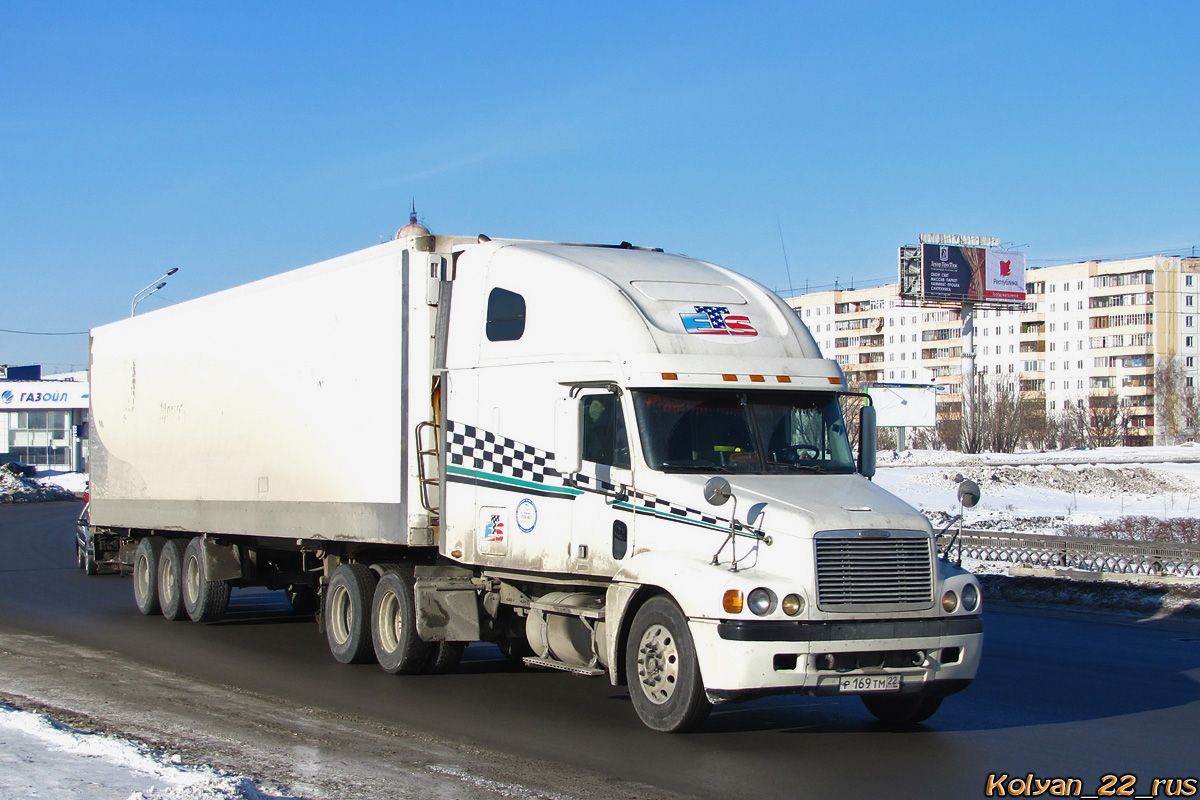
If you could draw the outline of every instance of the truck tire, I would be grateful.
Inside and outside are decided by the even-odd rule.
[[[140,540],[135,550],[133,568],[133,585],[135,601],[139,611],[144,615],[150,616],[161,613],[158,594],[158,567],[159,557],[165,541],[162,537],[149,536]]]
[[[431,661],[436,661],[440,649],[421,639],[417,634],[413,574],[411,567],[395,566],[385,571],[375,588],[371,611],[371,638],[376,658],[383,669],[392,674],[411,674],[423,672]]]
[[[326,590],[325,604],[325,629],[330,650],[337,661],[344,664],[359,663],[368,663],[375,657],[372,646],[371,621],[372,598],[376,584],[376,575],[369,568],[361,564],[341,564],[334,570]]]
[[[635,614],[629,633],[626,649],[626,672],[631,700],[640,719],[653,730],[676,733],[694,730],[702,724],[711,710],[711,704],[706,696],[686,616],[670,596],[660,595],[650,599]]]
[[[180,539],[171,539],[166,541],[159,554],[157,583],[160,608],[163,616],[172,621],[182,620],[187,616],[183,601],[182,588],[182,568],[186,543]]]
[[[443,641],[432,643],[431,650],[421,671],[426,674],[446,674],[451,672],[458,666],[466,646],[466,642],[452,642]]]
[[[193,621],[202,623],[215,622],[221,619],[228,607],[231,591],[228,581],[207,580],[202,537],[195,537],[188,543],[184,553],[181,584],[184,606],[188,615]]]
[[[940,708],[943,698],[916,694],[918,695],[862,695],[861,699],[868,710],[883,723],[895,727],[907,727],[919,724],[930,718]]]

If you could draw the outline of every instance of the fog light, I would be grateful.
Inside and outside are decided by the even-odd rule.
[[[788,594],[783,599],[781,605],[783,612],[789,616],[797,616],[803,611],[805,603],[803,598],[797,594]]]
[[[765,616],[773,612],[776,606],[776,596],[768,589],[759,587],[750,592],[747,598],[747,604],[752,613],[758,616]]]
[[[978,588],[973,584],[966,584],[962,591],[962,601],[963,609],[967,612],[973,612],[979,607],[980,595]]]
[[[743,593],[740,590],[732,589],[725,592],[723,598],[723,607],[726,613],[733,614],[738,614],[742,612],[744,605]]]
[[[952,613],[958,608],[958,598],[954,591],[949,590],[944,593],[942,600],[942,608],[948,613]]]

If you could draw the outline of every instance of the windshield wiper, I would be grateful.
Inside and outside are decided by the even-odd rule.
[[[817,465],[805,464],[801,464],[793,462],[770,461],[766,462],[768,466],[779,466],[786,467],[795,471],[803,471],[817,473],[830,473],[831,471],[828,467]]]

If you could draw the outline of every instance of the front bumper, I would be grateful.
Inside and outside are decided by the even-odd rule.
[[[782,621],[759,620],[725,621],[706,619],[689,620],[708,697],[714,702],[729,702],[782,693],[822,695],[854,694],[859,692],[843,687],[843,679],[864,676],[899,675],[899,693],[951,694],[966,687],[976,675],[982,644],[983,623],[979,615],[920,619],[866,620],[847,622]]]

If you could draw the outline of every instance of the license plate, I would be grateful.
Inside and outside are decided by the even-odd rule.
[[[844,677],[840,679],[840,691],[848,693],[881,692],[897,691],[901,690],[901,675],[866,675],[862,676]]]

